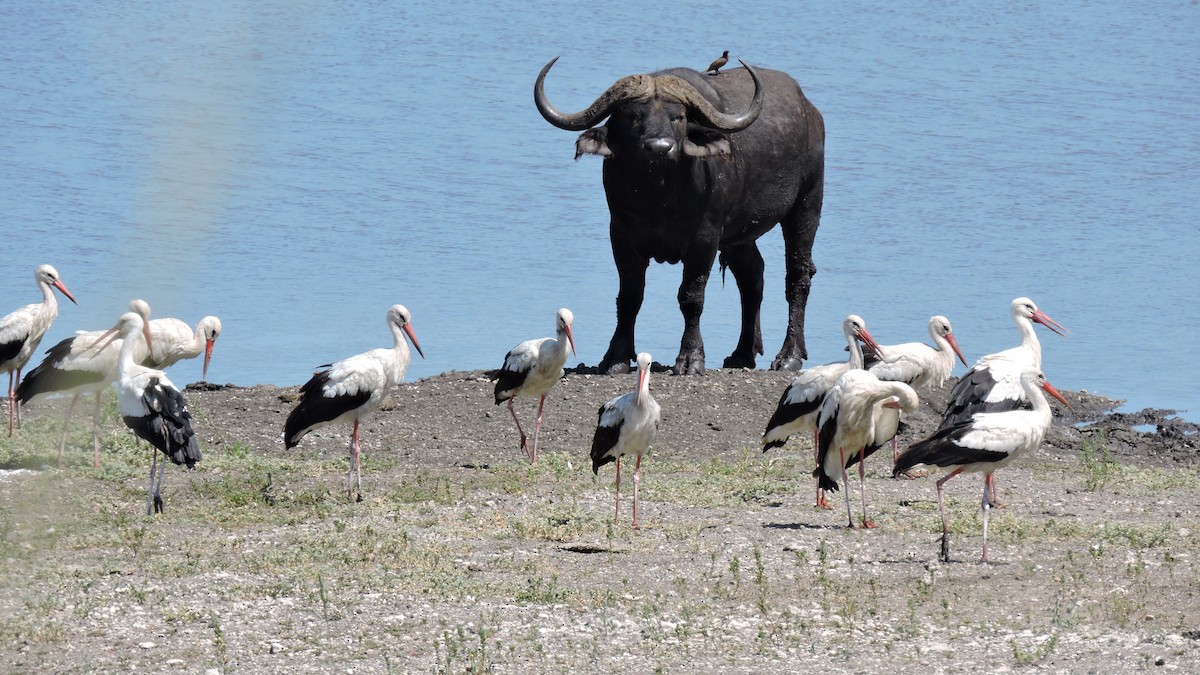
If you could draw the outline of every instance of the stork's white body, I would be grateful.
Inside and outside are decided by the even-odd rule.
[[[66,438],[70,419],[79,398],[86,394],[93,394],[95,401],[93,419],[93,468],[99,468],[99,419],[102,394],[118,379],[118,358],[125,340],[118,338],[101,345],[96,344],[108,335],[106,331],[79,331],[73,336],[63,340],[48,350],[43,361],[25,375],[16,391],[17,401],[22,406],[48,395],[57,394],[71,395],[71,400],[64,417],[58,460],[59,467],[63,468]],[[132,359],[140,363],[148,354],[144,330],[133,338],[134,344]],[[147,320],[150,314],[149,305],[140,299],[130,302],[130,310]]]
[[[189,360],[205,353],[202,378],[206,380],[206,373],[212,351],[212,346],[223,328],[220,321],[216,316],[207,316],[200,320],[194,329],[182,320],[173,318],[155,319],[148,324],[152,340],[152,346],[145,364],[157,368],[164,369],[182,360]]]
[[[1019,381],[1024,395],[1032,404],[1032,410],[1010,410],[1002,412],[976,413],[968,420],[940,428],[928,438],[914,444],[900,455],[894,470],[897,474],[919,464],[949,468],[950,472],[937,481],[938,500],[943,524],[942,559],[948,559],[948,530],[942,493],[944,483],[960,473],[981,472],[985,474],[983,497],[983,559],[987,561],[987,531],[989,510],[994,501],[993,473],[1040,446],[1051,423],[1052,411],[1043,391],[1051,394],[1066,404],[1065,399],[1046,381],[1039,369],[1029,368],[1021,374]]]
[[[536,462],[545,397],[553,387],[564,375],[564,368],[569,352],[574,350],[572,329],[573,315],[567,308],[560,308],[556,315],[556,336],[523,341],[506,354],[503,365],[498,373],[493,396],[497,405],[507,401],[509,410],[519,431],[521,448],[532,463]],[[529,448],[526,435],[521,426],[513,405],[518,396],[535,396],[539,398],[533,448]]]
[[[1034,322],[1041,323],[1056,333],[1065,334],[1065,329],[1038,309],[1032,300],[1023,297],[1012,300],[1010,313],[1021,335],[1021,343],[1016,347],[981,357],[952,389],[941,424],[944,428],[968,420],[977,412],[999,412],[1015,409],[1027,400],[1020,381],[1022,372],[1031,369],[1040,370],[1042,362],[1041,345],[1033,326]]]
[[[421,349],[411,326],[411,315],[403,305],[393,305],[388,311],[387,322],[394,339],[393,347],[375,349],[338,361],[317,372],[301,389],[301,400],[289,415],[285,424],[284,437],[286,448],[294,447],[309,431],[330,424],[349,423],[353,425],[350,444],[350,466],[348,495],[352,497],[356,483],[358,490],[358,500],[362,501],[360,450],[358,432],[359,420],[379,408],[389,390],[402,380],[411,360],[407,337],[421,354]]]
[[[13,433],[14,417],[18,412],[14,384],[20,382],[22,369],[36,350],[42,338],[58,314],[58,305],[52,289],[56,288],[74,303],[74,298],[60,279],[56,270],[48,264],[42,264],[35,271],[35,279],[43,297],[42,302],[26,305],[0,318],[0,373],[9,373],[9,386],[8,393],[10,418],[9,435]]]
[[[878,406],[892,399],[891,405],[908,412],[915,410],[919,402],[916,392],[905,383],[883,381],[865,370],[851,370],[840,377],[825,398],[818,421],[819,452],[817,469],[813,472],[824,488],[836,490],[839,476],[846,491],[846,503],[849,526],[854,527],[848,492],[848,480],[846,468],[854,456],[858,456],[863,512],[862,521],[865,527],[873,527],[866,515],[864,458],[866,447],[874,442],[876,435],[876,423],[879,416]]]
[[[917,391],[925,387],[940,387],[953,371],[956,356],[965,362],[955,340],[949,320],[945,316],[935,315],[929,319],[928,330],[935,347],[919,342],[914,342],[882,346],[883,352],[872,362],[868,362],[867,369],[881,380],[904,382]]]
[[[591,452],[594,474],[606,463],[616,461],[616,496],[614,522],[619,519],[620,459],[626,455],[635,455],[633,527],[640,527],[638,516],[638,491],[640,484],[640,465],[643,454],[654,442],[660,420],[660,405],[649,393],[651,356],[644,352],[638,355],[638,383],[635,391],[611,399],[599,408],[597,424],[592,443]]]
[[[822,404],[827,394],[841,376],[852,369],[862,369],[864,364],[864,353],[859,341],[867,342],[873,349],[879,349],[861,317],[850,315],[843,322],[843,331],[850,353],[848,361],[823,364],[801,370],[785,390],[763,434],[762,441],[764,451],[773,447],[780,447],[794,434],[807,431],[815,434]],[[814,437],[814,450],[817,443]]]

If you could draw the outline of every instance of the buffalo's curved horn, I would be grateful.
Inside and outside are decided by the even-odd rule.
[[[535,82],[534,96],[536,106],[543,117],[554,126],[568,131],[582,131],[590,128],[606,118],[614,105],[632,98],[645,97],[649,87],[646,76],[636,75],[620,79],[610,87],[585,110],[575,113],[565,113],[555,108],[549,101],[544,92],[544,78],[559,57],[556,56],[543,67]]]
[[[720,131],[733,132],[745,129],[757,119],[762,111],[764,88],[755,70],[743,61],[738,60],[749,73],[755,85],[753,97],[747,109],[739,113],[727,114],[719,111],[691,85],[682,79],[666,76],[675,81],[668,85],[674,96],[694,110],[704,121],[709,126]]]

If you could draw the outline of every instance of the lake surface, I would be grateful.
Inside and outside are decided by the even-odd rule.
[[[148,300],[159,317],[220,316],[224,324],[209,376],[215,382],[298,384],[318,365],[391,342],[383,317],[391,303],[406,303],[427,358],[413,362],[407,380],[455,369],[494,368],[519,340],[550,335],[558,306],[575,311],[578,362],[598,363],[612,334],[616,291],[598,157],[572,161],[574,136],[543,121],[532,104],[533,78],[550,57],[562,55],[547,81],[547,94],[562,109],[582,109],[620,76],[680,65],[702,68],[721,52],[794,75],[824,115],[827,127],[825,203],[806,329],[811,363],[844,359],[840,322],[847,313],[860,313],[883,344],[925,339],[928,316],[947,314],[968,360],[1017,344],[1008,302],[1025,294],[1073,332],[1066,340],[1042,330],[1045,372],[1056,385],[1128,400],[1127,408],[1169,407],[1200,421],[1200,368],[1192,353],[1200,320],[1196,203],[1200,190],[1200,7],[1194,3],[1101,4],[909,3],[879,8],[868,4],[763,2],[739,12],[725,2],[669,5],[609,1],[600,12],[542,0],[524,3],[154,2],[100,3],[11,0],[0,6],[0,201],[7,247],[0,269],[0,313],[37,299],[31,272],[42,261],[54,264],[81,304],[64,306],[42,348],[78,330],[110,326],[134,296]],[[683,325],[675,300],[681,268],[652,264],[637,346],[672,364]],[[737,289],[713,274],[702,325],[710,365],[718,365],[737,340]],[[781,239],[777,230],[760,240],[768,275],[762,318],[766,367],[782,341],[785,316]],[[174,367],[176,383],[199,379],[199,361]]]

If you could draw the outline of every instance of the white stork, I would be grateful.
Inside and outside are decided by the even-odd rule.
[[[591,449],[591,456],[594,474],[598,474],[598,468],[610,462],[616,461],[616,496],[614,522],[619,518],[620,463],[622,455],[633,454],[637,457],[634,476],[633,527],[639,529],[638,510],[638,490],[640,482],[640,466],[643,453],[654,443],[660,418],[660,406],[649,392],[649,381],[652,356],[644,352],[637,355],[637,390],[610,400],[600,407]]]
[[[1065,335],[1067,330],[1044,313],[1027,297],[1013,299],[1011,306],[1011,315],[1021,334],[1021,344],[1007,350],[981,357],[958,382],[950,393],[941,426],[946,427],[968,420],[977,412],[999,412],[1016,409],[1027,400],[1020,381],[1021,373],[1030,368],[1041,369],[1041,347],[1033,326],[1034,322],[1040,323],[1059,335]]]
[[[507,353],[497,377],[494,392],[496,406],[508,400],[508,409],[516,424],[520,435],[520,447],[526,454],[531,464],[536,462],[543,408],[546,395],[563,376],[568,352],[575,353],[572,329],[573,315],[570,310],[561,307],[556,314],[556,337],[523,341]],[[539,397],[533,448],[529,449],[526,435],[521,426],[513,405],[514,400],[521,395]]]
[[[205,315],[198,323],[194,329],[182,320],[171,318],[157,319],[150,322],[149,328],[152,339],[151,352],[142,365],[164,369],[182,360],[192,359],[203,353],[202,381],[207,381],[207,370],[210,363],[215,342],[221,333],[222,325],[218,317]]]
[[[954,336],[949,319],[943,316],[935,315],[929,319],[928,331],[936,347],[931,347],[925,343],[915,342],[882,346],[883,354],[865,353],[866,368],[882,380],[904,382],[916,390],[928,387],[940,387],[953,371],[955,356],[966,366],[967,364]]]
[[[60,278],[54,267],[44,263],[35,269],[35,279],[43,295],[43,302],[23,306],[0,319],[0,373],[8,373],[10,378],[8,392],[10,420],[9,437],[13,434],[14,415],[16,410],[15,385],[21,381],[21,370],[36,350],[40,341],[57,316],[58,306],[52,289],[57,289],[73,303],[77,303]]]
[[[191,470],[201,459],[201,451],[191,423],[192,417],[185,398],[162,371],[135,364],[134,354],[140,344],[136,334],[146,332],[145,321],[137,312],[129,312],[122,315],[117,324],[94,348],[99,354],[119,336],[122,340],[117,360],[118,379],[112,384],[117,394],[119,410],[126,425],[139,437],[145,440],[152,446],[151,453],[150,486],[148,490],[147,515],[163,512],[161,487],[166,470],[166,462],[158,469],[156,448],[177,465],[185,465]],[[158,472],[157,485],[155,481],[156,468]]]
[[[41,396],[58,393],[71,395],[71,400],[65,414],[57,464],[62,469],[68,426],[74,409],[82,395],[92,393],[95,400],[93,419],[93,467],[99,469],[99,425],[101,397],[118,377],[118,356],[124,341],[112,341],[99,350],[91,349],[107,335],[107,331],[79,331],[72,337],[64,339],[46,351],[46,357],[22,379],[16,391],[18,405],[23,406]],[[150,314],[150,306],[144,300],[136,299],[129,304],[129,309],[143,318],[143,328],[140,340],[135,338],[134,362],[141,363],[148,353],[147,345],[152,343],[147,321]]]
[[[950,375],[954,367],[955,356],[966,366],[966,361],[956,341],[949,319],[939,314],[929,318],[928,330],[936,348],[920,342],[913,342],[882,346],[882,355],[871,352],[864,355],[867,370],[882,380],[904,382],[917,391],[927,387],[940,387]],[[899,414],[893,408],[882,412],[882,427],[877,429],[876,440],[887,434],[881,428],[891,428],[891,435],[884,440],[891,440],[894,462],[898,454],[895,436],[899,429]]]
[[[864,368],[864,353],[859,343],[861,339],[873,352],[886,353],[886,349],[879,347],[868,331],[862,318],[853,314],[846,317],[843,322],[843,331],[850,354],[849,361],[823,364],[801,370],[783,393],[762,437],[763,452],[786,444],[791,435],[805,431],[812,432],[814,459],[818,450],[817,422],[821,407],[826,395],[840,376],[849,370]],[[823,488],[817,486],[816,507],[830,508],[824,494]]]
[[[1045,378],[1039,369],[1031,367],[1022,372],[1019,380],[1025,395],[1032,403],[1034,409],[976,413],[971,419],[940,428],[929,437],[910,446],[900,457],[894,468],[895,475],[919,464],[953,469],[936,482],[939,509],[942,520],[941,560],[949,562],[948,528],[943,499],[943,485],[950,479],[963,472],[984,472],[984,488],[981,503],[983,514],[983,561],[988,559],[987,539],[989,510],[995,503],[993,473],[1022,455],[1039,447],[1051,422],[1052,415],[1050,406],[1042,392],[1047,392],[1069,407],[1069,403]]]
[[[359,420],[379,407],[390,389],[403,379],[411,358],[406,335],[423,359],[423,352],[412,328],[410,311],[402,305],[396,304],[387,311],[387,323],[394,337],[394,347],[374,349],[321,367],[301,388],[301,399],[286,420],[284,431],[285,446],[292,449],[310,431],[328,424],[352,421],[353,427],[349,448],[350,460],[348,498],[352,498],[356,483],[358,491],[357,501],[362,501],[360,449],[358,433]]]
[[[865,483],[865,459],[867,446],[875,441],[875,425],[880,405],[909,412],[914,411],[919,403],[917,393],[905,383],[883,381],[865,370],[850,370],[841,376],[826,396],[818,420],[819,447],[817,466],[813,473],[822,488],[834,491],[838,489],[837,478],[842,478],[850,529],[856,527],[851,512],[847,468],[856,454],[859,465],[860,489],[863,509],[862,524],[867,528],[876,527],[866,516]]]

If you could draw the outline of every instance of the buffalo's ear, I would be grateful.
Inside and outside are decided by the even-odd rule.
[[[575,160],[585,154],[593,154],[608,157],[612,156],[612,152],[607,143],[607,128],[603,126],[589,129],[582,133],[578,138],[576,142],[576,149]]]
[[[688,130],[688,134],[683,147],[684,154],[691,157],[701,158],[729,154],[731,150],[729,141],[726,135],[708,128],[691,125]]]

